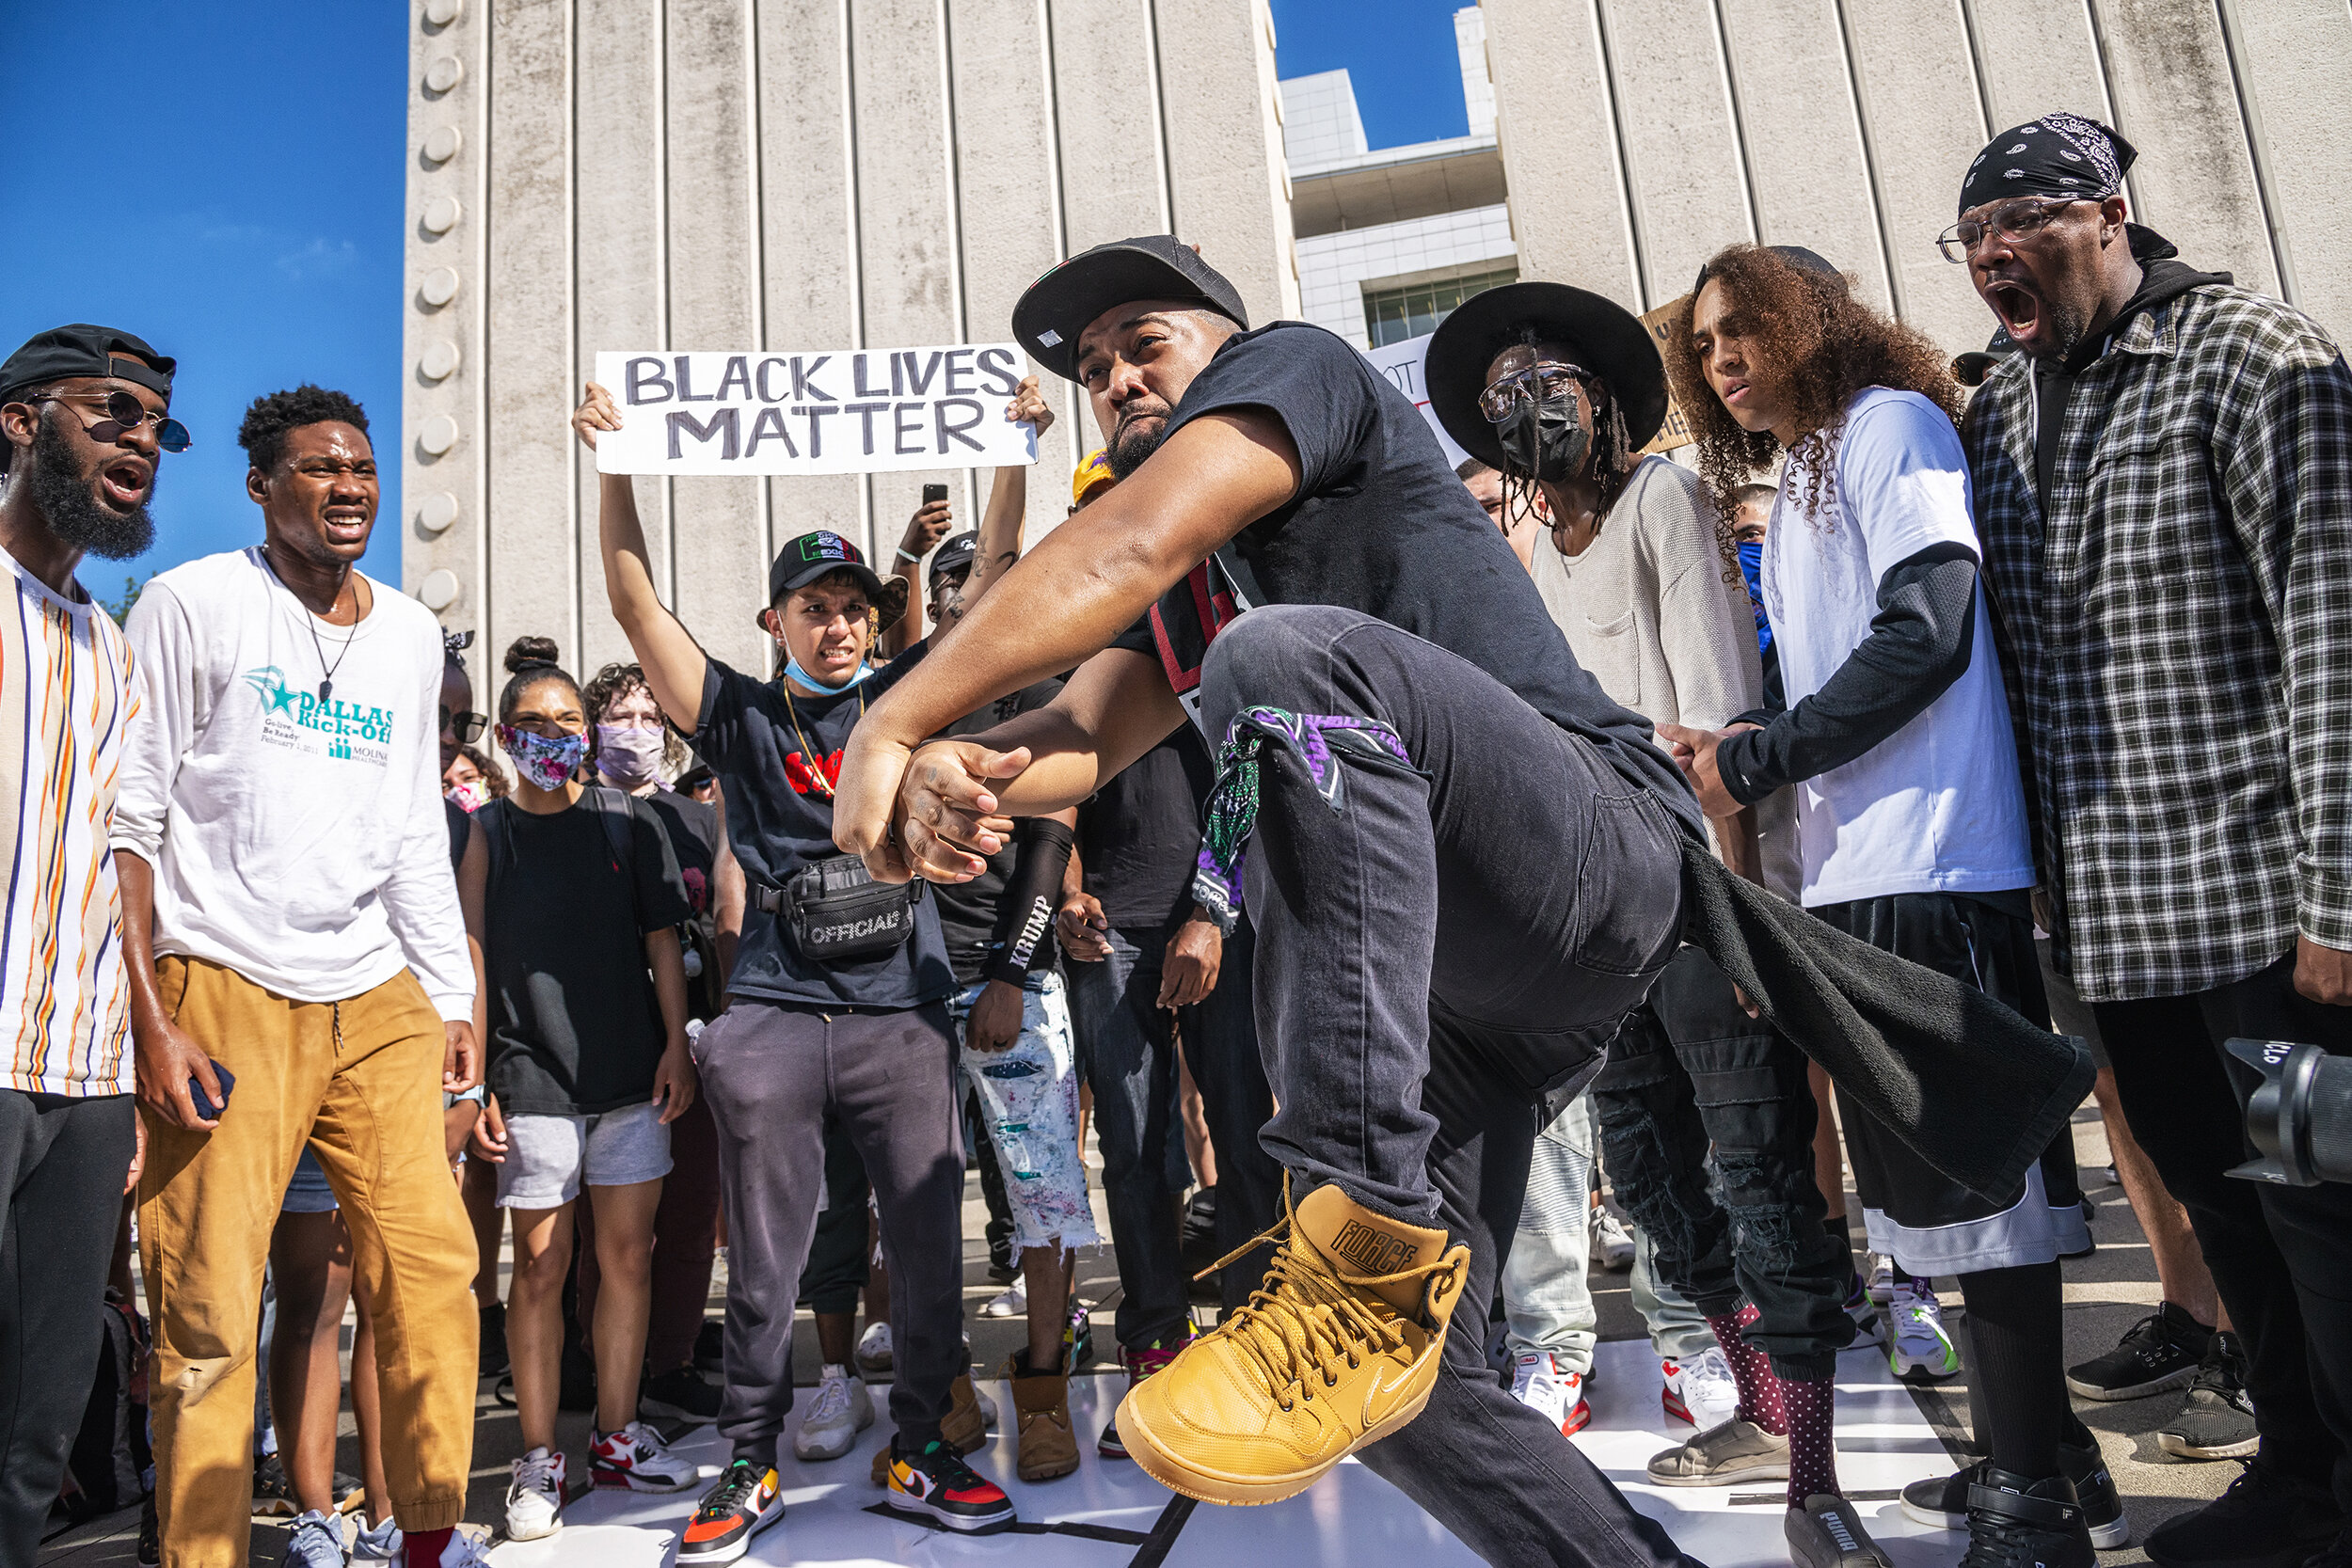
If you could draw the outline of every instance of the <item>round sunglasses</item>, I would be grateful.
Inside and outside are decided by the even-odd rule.
[[[93,440],[103,443],[117,441],[126,432],[151,421],[156,426],[156,442],[162,451],[176,453],[188,450],[193,442],[186,426],[165,414],[149,410],[133,394],[119,389],[105,393],[103,402],[107,418],[85,428]],[[91,394],[47,394],[36,400],[79,405],[87,402]]]

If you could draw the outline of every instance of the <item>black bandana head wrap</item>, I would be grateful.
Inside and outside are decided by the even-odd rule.
[[[2115,131],[2101,122],[2064,113],[2054,113],[1999,134],[1980,151],[1965,174],[1958,210],[1963,214],[1988,202],[2022,196],[2102,199],[2122,192],[2123,178],[2137,157],[2137,150]]]

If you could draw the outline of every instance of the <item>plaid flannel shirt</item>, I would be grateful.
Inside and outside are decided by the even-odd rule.
[[[1981,388],[1964,428],[2042,881],[2058,910],[2056,960],[2092,1002],[2187,994],[2242,979],[2290,952],[2298,931],[2329,947],[2352,950],[2352,375],[2328,334],[2293,308],[2233,286],[2208,283],[2135,316],[2077,380],[2066,411],[2047,508],[2035,485],[2036,406],[2030,362],[2015,355]]]

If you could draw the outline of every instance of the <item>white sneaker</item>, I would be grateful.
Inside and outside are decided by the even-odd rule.
[[[512,1463],[512,1479],[505,1505],[505,1532],[509,1539],[519,1541],[538,1539],[551,1535],[560,1528],[564,1497],[565,1456],[544,1448],[534,1448]]]
[[[1622,1220],[1604,1206],[1591,1209],[1589,1229],[1591,1260],[1594,1265],[1613,1272],[1629,1269],[1634,1259],[1635,1243]]]
[[[1685,1420],[1703,1433],[1736,1418],[1739,1407],[1738,1386],[1720,1346],[1709,1344],[1694,1358],[1680,1362],[1666,1358],[1661,1363],[1664,1379],[1661,1402],[1668,1418]]]
[[[453,1531],[441,1554],[438,1568],[495,1568],[483,1554],[480,1540],[461,1528]]]
[[[857,1435],[875,1422],[874,1407],[866,1383],[839,1365],[830,1364],[821,1369],[821,1380],[803,1418],[793,1438],[793,1451],[800,1460],[831,1460],[846,1454],[855,1444]]]
[[[692,1487],[701,1477],[697,1465],[672,1452],[658,1430],[644,1421],[633,1421],[615,1433],[591,1433],[590,1463],[592,1482],[596,1487],[644,1492],[675,1492]]]
[[[981,1309],[981,1316],[993,1319],[1008,1319],[1025,1316],[1027,1305],[1025,1279],[1016,1278],[1006,1291],[987,1303]]]
[[[1536,1411],[1565,1434],[1581,1430],[1591,1419],[1591,1411],[1583,1394],[1582,1374],[1565,1370],[1552,1354],[1536,1352],[1520,1354],[1515,1359],[1511,1393],[1514,1399]]]
[[[1956,1375],[1963,1370],[1957,1345],[1943,1324],[1940,1305],[1932,1292],[1915,1289],[1906,1280],[1894,1281],[1886,1311],[1891,1329],[1889,1347],[1890,1369],[1898,1379],[1913,1383],[1943,1381]]]
[[[1893,1276],[1891,1263],[1884,1256],[1873,1256],[1873,1268],[1868,1278],[1867,1291],[1870,1301],[1883,1307],[1887,1306],[1891,1299],[1893,1289]]]
[[[999,1421],[998,1410],[991,1395],[975,1380],[974,1390],[977,1405],[982,1417],[984,1429],[991,1430],[997,1428]]]
[[[399,1564],[405,1557],[405,1536],[393,1519],[387,1517],[371,1527],[363,1514],[357,1518],[358,1530],[351,1550],[350,1562],[357,1568],[368,1564]]]
[[[884,1372],[893,1370],[893,1351],[890,1325],[886,1321],[870,1323],[855,1347],[854,1359],[860,1370],[867,1373]]]

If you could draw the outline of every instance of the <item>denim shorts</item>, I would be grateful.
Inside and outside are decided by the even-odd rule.
[[[1002,1052],[983,1053],[965,1046],[959,1053],[961,1071],[979,1101],[982,1117],[1002,1172],[1014,1223],[1013,1245],[1022,1249],[1057,1244],[1066,1249],[1098,1243],[1078,1134],[1079,1098],[1070,1016],[1061,975],[1048,970],[1031,974],[1025,989],[1022,1032]],[[960,1042],[965,1034],[970,1011],[987,987],[985,981],[967,988],[949,1004]]]
[[[518,1114],[505,1117],[509,1149],[498,1171],[498,1205],[509,1209],[554,1209],[578,1197],[582,1185],[610,1186],[628,1185],[665,1177],[672,1167],[669,1127],[660,1121],[658,1107],[648,1101],[593,1116]]]
[[[281,1213],[310,1213],[336,1212],[339,1208],[339,1203],[322,1167],[307,1145],[301,1154],[281,1205]]]

